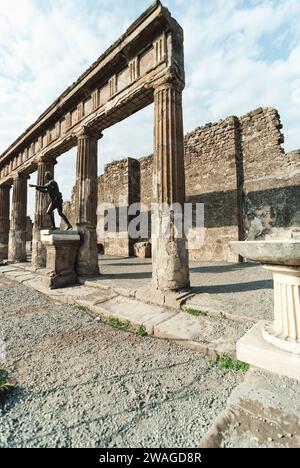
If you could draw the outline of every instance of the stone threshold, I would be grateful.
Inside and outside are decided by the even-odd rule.
[[[148,288],[141,288],[134,291],[123,288],[115,288],[107,284],[103,284],[95,279],[80,278],[80,284],[75,286],[52,290],[44,287],[41,282],[41,271],[36,271],[30,264],[14,264],[0,267],[0,272],[6,277],[38,291],[46,295],[53,300],[62,303],[83,308],[96,319],[107,319],[112,318],[127,322],[133,328],[143,326],[148,334],[159,339],[167,339],[181,346],[212,357],[217,357],[225,354],[236,359],[236,343],[246,332],[249,324],[242,323],[221,317],[214,317],[205,314],[198,316],[193,316],[180,309],[188,292],[179,293],[161,294]]]

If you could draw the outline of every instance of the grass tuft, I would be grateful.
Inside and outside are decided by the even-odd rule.
[[[200,310],[195,309],[191,308],[186,308],[182,310],[184,310],[184,312],[185,312],[192,316],[197,316],[195,317],[203,316],[207,316],[207,313]]]
[[[106,323],[115,328],[120,329],[128,329],[129,327],[129,322],[127,321],[122,321],[116,318],[110,317],[107,318]]]
[[[219,357],[217,362],[220,369],[222,369],[227,371],[231,371],[240,372],[238,371],[244,372],[244,373],[248,371],[250,367],[247,363],[236,360],[234,360],[230,357],[225,354],[220,357]]]
[[[136,330],[136,334],[142,337],[144,337],[148,336],[148,334],[144,326],[143,325],[139,326]]]

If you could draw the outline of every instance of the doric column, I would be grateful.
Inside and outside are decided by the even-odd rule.
[[[78,137],[77,165],[75,203],[76,224],[81,237],[81,246],[79,250],[77,262],[77,273],[80,275],[95,275],[99,274],[96,230],[97,222],[97,150],[97,140],[103,136],[88,128],[84,127]]]
[[[22,262],[26,261],[26,226],[27,204],[27,184],[28,174],[20,173],[15,175],[13,181],[13,186],[12,209],[10,226],[9,237],[9,245],[8,260],[15,262]]]
[[[176,235],[177,228],[181,221],[183,227],[183,210],[185,199],[184,141],[182,107],[182,95],[183,83],[175,78],[169,77],[154,86],[155,113],[154,134],[155,139],[154,156],[153,192],[155,207],[153,212],[152,227],[153,271],[153,284],[155,288],[165,290],[174,290],[189,286],[189,266],[184,229]],[[175,203],[178,208],[173,209]],[[181,215],[178,210],[181,206]]]
[[[46,213],[50,200],[49,195],[36,191],[34,225],[33,231],[32,254],[32,265],[36,268],[44,268],[46,265],[46,248],[41,242],[41,238],[40,231],[43,229],[50,229],[51,225],[50,218]],[[56,159],[44,157],[38,160],[37,167],[37,186],[45,185],[45,175],[47,171],[51,172],[54,176],[54,167],[56,163]]]
[[[0,185],[0,262],[8,258],[8,251],[9,229],[9,217],[10,195],[10,185]]]

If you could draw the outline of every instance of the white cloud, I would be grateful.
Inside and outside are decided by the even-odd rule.
[[[214,121],[232,114],[239,115],[261,106],[273,106],[279,109],[285,130],[287,150],[300,147],[300,140],[298,128],[300,91],[300,2],[296,0],[213,0],[209,2],[189,0],[164,0],[166,4],[185,29],[186,78],[187,84],[184,96],[185,127],[188,131],[209,121]],[[4,150],[68,86],[100,55],[151,2],[147,0],[128,0],[125,5],[122,0],[0,0],[0,153]],[[151,153],[153,144],[153,108],[150,107],[104,132],[104,137],[99,143],[100,170],[106,162],[126,156],[139,156]],[[65,197],[69,197],[74,180],[75,168],[75,150],[59,159],[58,170],[59,178]],[[31,193],[28,211],[33,212],[33,197]]]

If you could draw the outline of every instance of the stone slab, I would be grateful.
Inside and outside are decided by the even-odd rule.
[[[0,273],[5,274],[9,272],[13,272],[17,271],[17,268],[13,266],[9,265],[11,266],[1,266],[0,264]]]
[[[213,425],[201,442],[200,448],[300,448],[300,382],[289,378],[256,368],[251,368],[242,383],[234,389],[227,402],[227,407],[216,419]]]
[[[36,278],[34,274],[29,274],[29,273],[21,277],[19,277],[18,276],[17,281],[23,284],[27,282],[28,281],[34,280]]]
[[[262,327],[268,322],[262,321],[257,324],[244,336],[237,342],[237,355],[238,359],[265,370],[294,379],[300,380],[300,356],[291,354],[272,345],[263,339],[262,334]]]
[[[154,327],[154,335],[161,338],[165,338],[181,342],[183,344],[194,349],[195,343],[209,354],[213,352],[218,355],[225,354],[235,357],[236,353],[236,341],[245,333],[246,325],[225,320],[204,316],[195,317],[186,313],[181,312],[169,320]]]
[[[153,334],[154,327],[159,324],[167,321],[176,315],[176,311],[171,311],[162,307],[150,305],[121,296],[118,296],[104,303],[95,305],[92,309],[95,312],[99,312],[99,314],[108,317],[110,316],[123,321],[129,321],[132,326],[136,327],[142,325],[144,326],[148,334]]]
[[[80,241],[80,236],[78,232],[76,231],[41,231],[41,241],[48,244],[51,243],[51,244],[57,242],[62,241],[69,242],[76,241]]]

